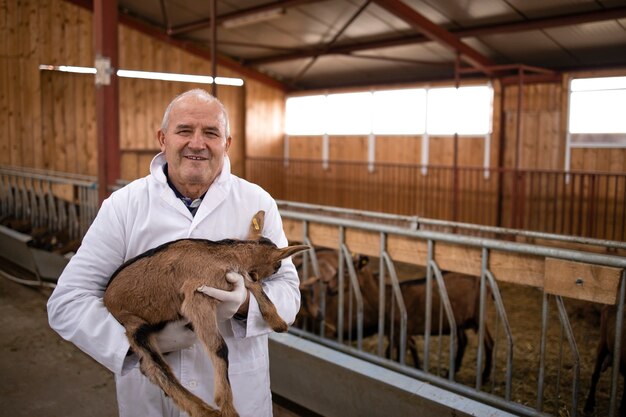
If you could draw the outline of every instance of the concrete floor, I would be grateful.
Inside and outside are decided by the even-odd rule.
[[[49,328],[47,321],[46,302],[51,290],[27,287],[8,280],[0,276],[0,417],[108,417],[117,416],[117,409],[113,376],[110,372],[69,343],[63,340]],[[274,411],[275,417],[297,417],[297,414],[275,404]]]

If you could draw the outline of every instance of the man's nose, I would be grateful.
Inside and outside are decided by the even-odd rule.
[[[188,146],[189,147],[195,149],[202,149],[204,146],[204,142],[201,131],[194,131],[194,133],[190,139]]]

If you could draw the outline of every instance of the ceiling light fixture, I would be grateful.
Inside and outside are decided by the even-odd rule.
[[[143,71],[118,69],[117,72],[118,77],[141,79],[146,79],[171,81],[206,84],[211,84],[214,82],[219,85],[239,86],[243,86],[244,82],[243,79],[227,77],[215,77],[200,75]],[[45,70],[66,72],[86,74],[96,74],[96,69],[92,67],[66,66],[40,65],[39,70]]]

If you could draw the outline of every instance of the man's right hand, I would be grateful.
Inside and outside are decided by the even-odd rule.
[[[162,354],[191,347],[196,342],[197,338],[196,334],[186,326],[187,323],[183,320],[167,323],[163,329],[155,334],[156,336],[156,342]]]

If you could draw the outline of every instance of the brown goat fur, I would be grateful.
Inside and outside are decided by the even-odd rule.
[[[616,330],[617,310],[616,306],[609,306],[607,305],[602,308],[601,314],[600,335],[598,344],[595,368],[592,377],[589,391],[584,408],[584,412],[588,414],[592,413],[595,407],[595,400],[597,384],[601,375],[612,363],[613,359]],[[620,358],[619,360],[620,374],[626,375],[626,329],[623,328],[622,333]],[[619,416],[626,416],[626,382],[623,387],[622,397],[619,409]]]
[[[243,275],[246,287],[256,299],[263,317],[271,328],[279,332],[287,331],[288,326],[278,314],[276,308],[264,292],[261,285],[262,280],[275,273],[281,265],[281,260],[309,247],[295,245],[280,250],[268,239],[260,237],[265,212],[260,211],[252,220],[249,240],[229,240],[213,241],[197,239],[183,239],[167,243],[146,252],[124,263],[113,275],[105,292],[104,303],[114,317],[124,326],[132,351],[140,358],[140,369],[150,380],[161,388],[178,406],[192,417],[221,416],[238,416],[233,404],[232,392],[228,378],[228,349],[218,329],[215,309],[218,301],[197,291],[200,286],[209,286],[228,291],[233,286],[224,278],[227,273],[233,271]],[[220,410],[215,410],[181,385],[165,361],[155,341],[155,334],[169,322],[183,320],[190,324],[205,348],[213,364],[215,385],[214,398]]]
[[[336,297],[338,290],[338,252],[328,250],[319,250],[317,256],[321,277],[312,277],[301,284],[302,300],[301,315],[310,317],[319,322],[323,319],[325,323],[325,333],[332,338],[337,335],[338,302]],[[477,277],[455,273],[446,273],[443,277],[454,316],[458,339],[454,370],[458,371],[461,365],[467,343],[466,329],[478,330],[479,312],[480,281]],[[367,257],[358,256],[353,261],[363,299],[363,336],[370,336],[378,332],[378,314],[379,292],[378,276],[369,267]],[[407,335],[419,336],[424,334],[425,318],[424,314],[426,290],[425,279],[402,281],[400,285],[408,315]],[[494,342],[485,322],[484,346],[485,350],[485,364],[482,375],[482,381],[488,380],[491,370],[492,354]],[[432,312],[440,311],[440,297],[433,277]],[[321,296],[318,286],[318,281],[324,282],[326,292],[326,311],[321,313],[319,300]],[[416,367],[419,367],[419,356],[413,338],[409,338],[409,347]],[[386,288],[386,316],[390,314],[391,288]],[[448,322],[444,319],[442,325],[441,334],[446,335],[451,334]],[[344,313],[344,336],[348,335],[348,315]],[[437,335],[440,331],[439,326],[434,323],[431,327],[431,335]],[[390,346],[396,346],[398,333],[395,332],[394,340],[390,341]],[[395,314],[395,327],[399,328],[399,314]],[[349,281],[346,277],[346,287]]]

